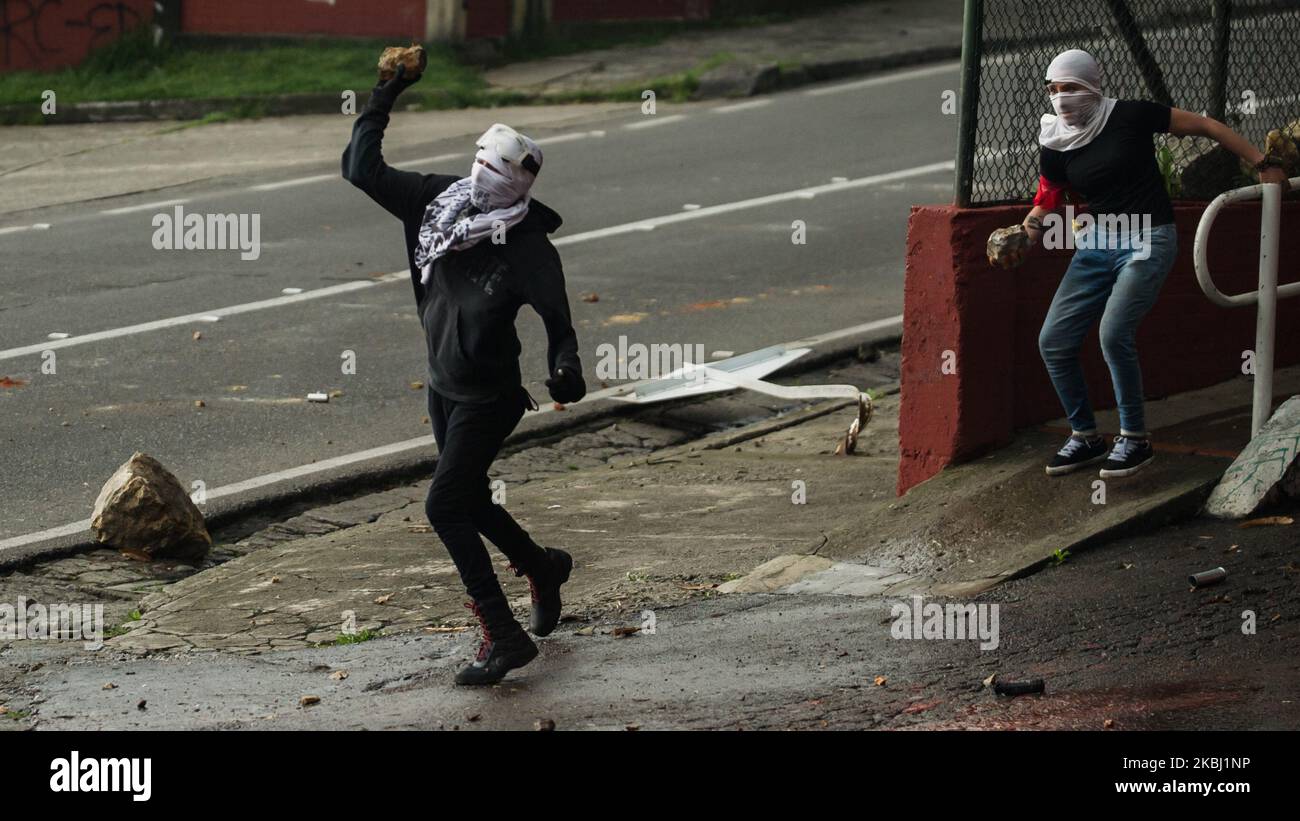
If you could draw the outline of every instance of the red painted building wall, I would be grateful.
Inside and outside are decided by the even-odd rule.
[[[0,72],[22,70],[45,70],[78,64],[94,49],[112,42],[122,33],[152,21],[154,8],[151,0],[0,0]]]
[[[1037,338],[1042,321],[1072,254],[1069,250],[1039,252],[1018,269],[1006,272],[988,265],[984,249],[990,231],[1022,220],[1025,206],[967,209],[948,206],[919,206],[912,209],[907,242],[900,425],[901,460],[897,488],[900,494],[954,462],[965,461],[1009,443],[1015,430],[1064,416],[1038,352]],[[1242,353],[1255,347],[1255,310],[1249,307],[1226,309],[1213,305],[1201,292],[1194,273],[1193,240],[1204,205],[1176,205],[1179,253],[1155,307],[1139,327],[1138,344],[1147,398],[1153,399],[1214,384],[1241,375]],[[1258,273],[1259,207],[1257,203],[1226,207],[1219,215],[1209,242],[1208,262],[1218,288],[1229,295],[1256,289]],[[1300,363],[1300,298],[1279,302],[1276,366]],[[1090,395],[1097,409],[1114,407],[1113,393],[1094,329],[1085,343],[1083,357]],[[1300,231],[1282,233],[1279,281],[1295,281],[1300,267]],[[1300,221],[1300,201],[1283,203],[1283,224]],[[956,353],[956,374],[944,374],[941,368],[946,350]],[[1243,404],[1251,400],[1243,389]]]
[[[419,41],[425,38],[429,0],[180,0],[179,30],[188,34],[364,37],[391,38],[395,41]],[[0,71],[45,70],[78,64],[94,49],[112,42],[119,34],[154,20],[154,0],[0,0]],[[714,0],[553,0],[552,21],[556,23],[665,19],[707,19],[712,11]],[[507,37],[511,30],[512,0],[470,0],[465,19],[466,39]]]
[[[465,19],[465,39],[492,38],[502,38],[509,35],[511,19],[511,0],[470,0]]]
[[[708,19],[713,5],[712,0],[552,0],[552,20],[557,23],[625,20],[666,19],[689,20]]]
[[[184,0],[181,4],[181,32],[198,34],[261,35],[312,35],[366,37],[388,37],[420,41],[425,35],[426,0],[273,0]]]

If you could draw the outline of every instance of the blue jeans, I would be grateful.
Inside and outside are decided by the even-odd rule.
[[[1152,307],[1174,261],[1178,243],[1176,226],[1170,223],[1129,235],[1105,232],[1102,226],[1087,227],[1076,239],[1076,251],[1048,312],[1039,336],[1039,350],[1074,433],[1095,434],[1096,422],[1089,401],[1079,351],[1087,333],[1100,316],[1100,344],[1111,374],[1123,435],[1146,435],[1142,380],[1135,339],[1137,326]]]

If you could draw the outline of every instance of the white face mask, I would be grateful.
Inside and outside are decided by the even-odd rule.
[[[509,207],[528,193],[532,182],[531,175],[521,169],[513,168],[504,159],[487,149],[481,149],[477,154],[470,173],[471,185],[470,197],[473,205],[483,212]],[[494,168],[506,172],[509,176],[499,173]],[[489,163],[492,167],[485,166],[480,159]]]
[[[1059,92],[1050,96],[1054,111],[1062,118],[1066,125],[1073,127],[1082,127],[1091,121],[1097,110],[1100,102],[1100,95],[1091,91],[1083,90],[1081,91]]]
[[[472,205],[484,212],[510,207],[527,196],[541,163],[541,152],[535,143],[508,126],[495,124],[477,141],[478,149],[470,174],[471,186],[470,197]]]

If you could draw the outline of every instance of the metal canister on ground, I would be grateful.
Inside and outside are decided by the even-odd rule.
[[[1194,587],[1205,587],[1220,583],[1226,579],[1227,574],[1225,568],[1221,567],[1212,569],[1189,575],[1188,579],[1190,584]]]
[[[1039,678],[1019,680],[1007,680],[995,679],[993,685],[995,691],[998,695],[1015,696],[1030,694],[1040,694],[1044,692],[1044,680]]]

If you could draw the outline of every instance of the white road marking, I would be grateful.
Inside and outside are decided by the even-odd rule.
[[[52,225],[48,223],[38,223],[26,226],[16,226],[0,229],[0,235],[22,232],[32,230],[48,230]]]
[[[268,191],[291,187],[329,180],[338,180],[342,181],[342,177],[338,174],[322,174],[279,182],[256,185],[246,190],[255,191]]]
[[[91,519],[84,519],[70,524],[0,541],[0,551],[38,542],[82,533],[89,530],[91,525]]]
[[[118,215],[141,211],[152,210],[170,206],[187,203],[191,200],[188,197],[168,200],[103,210],[98,213],[105,215]]]
[[[349,282],[308,291],[298,294],[282,296],[213,310],[200,312],[76,336],[68,339],[53,341],[0,351],[0,360],[13,358],[76,345],[133,335],[192,323],[217,321],[222,317],[245,313],[328,297],[408,279],[408,271],[404,270],[372,279]]]
[[[569,142],[585,139],[603,137],[606,132],[602,131],[588,131],[586,132],[576,132],[548,137],[536,140],[537,144],[543,146]]]
[[[763,98],[722,106],[712,109],[713,113],[721,114],[753,109],[764,107],[769,105],[773,102],[772,98]]]
[[[656,115],[650,116],[646,116],[643,120],[623,125],[625,129],[633,130],[647,128],[677,122],[686,119],[686,115],[678,114],[679,115],[660,116]]]
[[[954,163],[950,160],[891,172],[690,210],[561,237],[552,241],[555,246],[566,246],[628,233],[651,231],[662,226],[795,200],[809,200],[821,195],[888,183],[954,169]],[[356,281],[209,311],[205,311],[76,336],[69,339],[41,343],[0,351],[0,360],[16,358],[49,350],[133,335],[228,316],[279,307],[305,301],[333,296],[392,282],[407,280],[410,272],[403,270],[372,279]]]
[[[370,460],[437,446],[434,437],[431,434],[266,474],[208,490],[207,495],[208,500],[226,497],[275,484]],[[786,348],[808,347],[864,333],[902,325],[902,315],[894,316],[785,343]],[[0,552],[52,539],[85,533],[90,527],[90,519],[85,519],[65,525],[16,537],[0,540]],[[592,392],[582,402],[586,403],[634,390],[641,381],[611,387]],[[544,403],[536,414],[554,412],[554,404]]]
[[[402,168],[410,166],[426,166],[448,161],[459,158],[463,158],[467,156],[463,151],[456,153],[444,154],[431,157],[405,161],[391,164],[394,167]]]
[[[809,96],[819,96],[874,87],[891,83],[952,72],[960,69],[960,62],[952,61],[916,69],[901,71],[894,73],[836,85],[815,88],[802,92]]]
[[[649,231],[665,225],[713,216],[798,199],[811,199],[819,195],[881,184],[944,171],[953,171],[954,162],[950,160],[861,178],[838,183],[832,183],[687,211],[557,238],[552,244],[562,246],[638,231]]]

